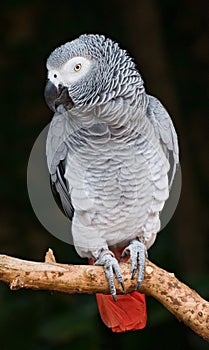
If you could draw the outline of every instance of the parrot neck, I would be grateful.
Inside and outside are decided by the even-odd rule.
[[[128,140],[136,138],[138,135],[143,133],[147,127],[147,120],[146,116],[147,104],[148,103],[146,94],[139,91],[135,91],[135,99],[132,98],[132,96],[128,98],[118,97],[111,100],[107,102],[98,104],[95,106],[91,106],[87,105],[84,107],[80,107],[74,108],[70,110],[69,121],[71,125],[75,130],[81,129],[90,130],[93,126],[97,124],[101,124],[106,125],[105,129],[107,133],[107,129],[111,139],[124,140]],[[140,96],[136,95],[140,94]]]

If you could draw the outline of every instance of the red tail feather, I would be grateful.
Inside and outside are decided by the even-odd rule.
[[[134,292],[124,295],[117,295],[117,302],[114,301],[111,295],[97,294],[96,295],[99,311],[102,319],[106,326],[112,329],[113,332],[124,332],[128,330],[136,330],[141,329],[145,327],[147,318],[146,309],[145,295],[138,292]]]
[[[122,295],[117,295],[117,302],[114,301],[112,295],[96,294],[99,312],[101,317],[103,321],[107,327],[112,329],[113,332],[124,332],[130,330],[136,330],[144,328],[146,325],[147,318],[146,305],[145,295],[138,292],[133,292],[128,294]],[[115,256],[119,261],[123,248],[117,248],[113,250]],[[93,259],[89,259],[89,263],[93,265]]]

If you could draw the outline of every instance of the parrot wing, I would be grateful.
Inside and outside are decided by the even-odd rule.
[[[67,153],[67,147],[66,143],[68,132],[69,127],[68,122],[68,116],[64,113],[56,112],[50,124],[49,130],[47,135],[46,150],[47,162],[50,175],[50,180],[52,192],[55,200],[59,207],[66,216],[67,216],[71,221],[74,213],[74,209],[72,205],[70,195],[65,177],[64,178],[65,166],[65,160]]]
[[[169,161],[170,165],[170,170],[168,175],[169,179],[169,187],[171,188],[173,181],[177,168],[179,161],[179,154],[178,141],[174,126],[170,117],[168,113],[161,103],[158,99],[152,96],[148,95],[149,101],[147,109],[147,115],[152,124],[153,124],[156,135],[160,140],[164,152]]]

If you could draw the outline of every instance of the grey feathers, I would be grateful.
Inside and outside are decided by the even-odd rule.
[[[79,106],[90,105],[97,103],[102,103],[107,102],[111,99],[121,96],[129,98],[133,95],[133,87],[138,90],[138,93],[143,94],[144,90],[143,81],[139,73],[135,68],[135,64],[132,59],[125,50],[121,49],[118,44],[109,39],[99,35],[81,35],[79,38],[63,45],[52,52],[47,61],[47,66],[48,70],[55,69],[59,69],[69,60],[74,57],[81,56],[89,59],[93,62],[91,70],[86,79],[81,79],[80,84],[72,84],[69,88],[69,92],[73,101]]]
[[[62,46],[54,51],[48,59],[47,66],[49,73],[49,77],[56,86],[67,86],[69,96],[74,103],[74,107],[69,110],[60,105],[52,120],[48,134],[46,151],[48,166],[52,181],[53,190],[58,193],[63,208],[67,216],[72,219],[72,232],[75,246],[80,256],[97,257],[100,250],[111,246],[129,242],[137,237],[143,241],[148,249],[152,245],[160,228],[159,214],[168,198],[178,162],[178,145],[176,133],[168,113],[157,99],[146,94],[140,73],[136,69],[135,64],[125,50],[120,49],[117,43],[98,35],[82,35],[77,39]],[[83,68],[80,64],[81,72],[69,72],[65,68],[66,64],[70,66],[73,62],[78,63],[81,56],[83,60]]]
[[[158,99],[152,96],[149,96],[149,102],[147,110],[147,115],[150,119],[154,127],[155,133],[156,131],[156,136],[160,139],[163,149],[167,157],[170,161],[170,168],[169,185],[171,188],[176,170],[176,168],[179,162],[179,150],[177,136],[171,119],[165,108],[163,106]]]

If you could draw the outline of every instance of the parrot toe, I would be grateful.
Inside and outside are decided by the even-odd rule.
[[[109,284],[110,292],[115,302],[116,300],[117,302],[116,290],[114,282],[114,275],[115,273],[116,277],[120,284],[123,290],[124,290],[124,284],[123,277],[122,277],[119,264],[117,260],[112,252],[108,250],[104,250],[106,251],[102,251],[99,257],[94,264],[95,265],[99,265],[104,267],[104,272],[105,272],[108,283]]]
[[[137,290],[139,290],[141,286],[141,284],[144,278],[145,262],[145,260],[147,255],[147,251],[145,245],[137,239],[133,239],[130,243],[124,250],[121,256],[121,260],[127,256],[128,254],[130,257],[131,263],[132,269],[131,267],[132,272],[132,276],[131,278],[133,279],[136,273],[136,272],[138,268],[138,277]]]

